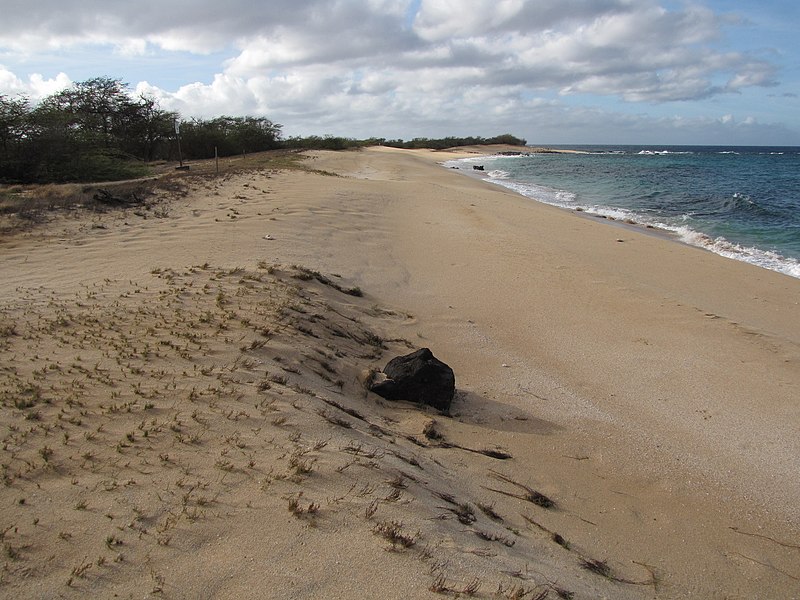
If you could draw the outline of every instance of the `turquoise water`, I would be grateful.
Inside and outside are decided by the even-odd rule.
[[[512,189],[535,200],[593,214],[655,227],[672,232],[684,242],[705,248],[719,254],[800,278],[800,148],[740,147],[689,147],[571,146],[583,154],[534,154],[515,156],[487,156],[449,162],[444,165],[474,173],[473,165],[484,165],[482,175],[492,182]]]

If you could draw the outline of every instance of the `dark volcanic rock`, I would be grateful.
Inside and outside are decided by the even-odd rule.
[[[436,358],[428,348],[424,348],[410,354],[392,359],[382,371],[387,379],[370,384],[370,390],[389,400],[404,400],[429,405],[443,412],[448,412],[455,393],[455,379],[453,371],[449,366]]]

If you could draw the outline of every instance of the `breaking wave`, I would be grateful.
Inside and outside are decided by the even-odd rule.
[[[626,153],[627,158],[613,158],[618,151],[608,150],[592,153],[596,160],[604,160],[601,172],[588,169],[585,159],[562,155],[546,163],[534,154],[520,157],[498,156],[481,156],[445,162],[444,166],[461,170],[540,202],[629,225],[664,231],[684,243],[705,249],[725,257],[746,262],[800,279],[800,258],[790,249],[798,247],[797,206],[793,196],[772,186],[760,188],[758,199],[743,191],[724,195],[719,192],[725,187],[731,188],[730,176],[725,180],[701,181],[707,195],[702,196],[696,180],[687,179],[687,174],[708,155],[741,154],[736,150],[698,152],[679,150],[638,149]],[[691,155],[678,158],[682,162],[677,166],[638,160],[642,164],[653,164],[662,179],[637,181],[630,166],[622,164],[639,156]],[[575,188],[565,189],[541,184],[531,179],[542,179],[543,173],[553,180],[574,183]],[[753,184],[745,177],[742,188],[749,189]],[[483,165],[486,171],[473,171],[472,165]],[[729,234],[740,237],[743,241],[733,241]],[[780,253],[784,246],[789,249],[790,255]],[[738,167],[720,157],[732,169]],[[576,173],[584,177],[579,182]],[[748,159],[744,156],[735,163]]]

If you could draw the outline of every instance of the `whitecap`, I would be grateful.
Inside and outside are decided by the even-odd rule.
[[[723,237],[713,237],[685,226],[675,227],[665,226],[665,229],[674,231],[684,243],[703,248],[724,257],[749,263],[764,268],[782,273],[793,277],[800,278],[800,260],[784,256],[776,252],[738,244],[730,241]]]
[[[632,221],[636,222],[637,220],[635,213],[624,209],[602,206],[590,206],[585,209],[585,213],[608,218],[613,220],[626,221]]]
[[[660,229],[674,234],[684,243],[708,250],[721,256],[746,262],[800,279],[800,260],[783,256],[777,252],[738,244],[721,237],[714,237],[694,229],[695,217],[692,211],[668,217],[582,202],[576,193],[569,191],[511,179],[508,173],[499,169],[494,169],[487,172],[487,180],[512,190],[533,200],[567,209],[583,212],[587,214]],[[452,161],[448,161],[444,166],[456,166],[472,172],[471,165],[486,163],[490,168],[488,155]],[[753,205],[755,201],[748,195],[741,192],[735,192],[730,199],[735,203],[745,205]],[[640,153],[654,155],[662,151],[644,150]]]
[[[694,154],[694,152],[688,151],[681,151],[659,150],[642,150],[637,154],[642,155],[681,155]]]

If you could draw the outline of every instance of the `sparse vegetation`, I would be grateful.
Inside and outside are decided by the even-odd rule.
[[[581,559],[581,567],[603,577],[610,578],[612,575],[610,566],[605,561],[593,559]]]
[[[337,531],[343,525],[359,528],[371,543],[408,556],[409,562],[439,574],[430,590],[455,596],[485,595],[508,576],[501,570],[527,551],[535,562],[535,543],[548,543],[519,531],[521,520],[510,499],[498,498],[498,507],[483,503],[457,474],[465,455],[436,448],[461,449],[496,459],[509,458],[503,450],[474,450],[456,443],[459,428],[442,419],[438,422],[362,397],[356,378],[366,365],[374,366],[387,349],[405,348],[404,342],[383,334],[383,325],[404,322],[405,314],[377,308],[337,279],[302,267],[284,268],[259,261],[258,269],[204,264],[181,268],[149,266],[143,278],[99,281],[84,285],[71,297],[46,288],[23,289],[0,304],[0,346],[8,360],[0,371],[1,476],[9,498],[8,519],[22,525],[6,528],[2,535],[7,564],[1,583],[22,586],[33,570],[46,589],[55,581],[64,593],[104,593],[113,577],[144,573],[144,593],[167,594],[172,583],[153,566],[202,542],[206,527],[253,527],[253,509],[282,515],[294,532]],[[533,502],[533,489],[494,474],[501,495]],[[524,585],[497,587],[503,598],[536,598],[530,575]],[[436,570],[456,555],[460,566]]]
[[[476,577],[464,584],[450,583],[445,575],[440,573],[429,587],[429,590],[438,594],[452,595],[456,597],[466,596],[471,597],[476,595],[482,586],[482,580]]]
[[[0,95],[0,181],[39,183],[71,181],[110,181],[139,177],[148,173],[147,162],[179,159],[176,126],[179,114],[160,109],[155,98],[144,95],[134,98],[122,80],[105,77],[97,77],[74,84],[43,99],[34,106],[28,98]],[[191,119],[180,124],[182,156],[188,158],[213,158],[216,147],[221,157],[280,148],[280,126],[263,117],[233,117],[223,116],[208,120]]]
[[[493,505],[479,502],[475,505],[487,516],[494,521],[503,522],[503,518],[496,512]]]
[[[493,477],[499,480],[510,484],[520,489],[524,493],[506,491],[492,488],[485,488],[491,491],[508,496],[524,500],[544,508],[550,509],[555,507],[555,502],[545,495],[500,473],[493,471],[491,473]]]
[[[290,498],[288,502],[288,509],[294,516],[299,517],[315,515],[319,512],[320,506],[318,503],[310,502],[304,505],[302,502],[302,491],[299,494]]]
[[[485,531],[481,530],[475,530],[474,533],[481,539],[491,542],[497,542],[505,546],[509,547],[513,547],[515,544],[515,540],[511,539],[504,535]]]
[[[415,545],[419,536],[418,532],[414,534],[410,534],[404,531],[403,523],[396,521],[385,521],[375,525],[374,532],[390,542],[393,550],[400,548],[409,548]]]

